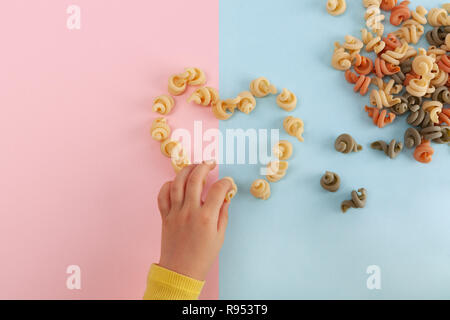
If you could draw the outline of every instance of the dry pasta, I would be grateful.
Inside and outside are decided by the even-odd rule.
[[[335,47],[334,53],[333,53],[332,57],[331,64],[335,69],[344,71],[350,69],[352,65],[351,59],[352,61],[352,59],[351,55],[347,52],[346,52],[344,48],[339,47]]]
[[[150,132],[151,132],[151,135],[155,140],[160,141],[166,140],[169,137],[171,130],[168,124],[166,119],[161,117],[154,120],[152,124]]]
[[[192,102],[198,105],[209,106],[215,104],[219,101],[219,95],[216,89],[215,89],[211,87],[201,87],[192,93],[192,95],[186,100],[190,103]]]
[[[405,133],[404,138],[404,143],[405,147],[409,149],[417,147],[421,142],[421,136],[419,132],[414,128],[408,128]]]
[[[389,158],[393,159],[397,157],[399,155],[403,148],[403,143],[401,142],[397,142],[396,140],[392,140],[389,144],[383,141],[377,141],[372,143],[371,146],[372,149],[383,151]]]
[[[382,22],[385,18],[385,16],[381,14],[380,7],[381,1],[371,1],[369,6],[368,4],[366,11],[366,12],[364,17],[366,21],[366,25],[371,31],[379,36],[383,34],[384,30],[384,26]],[[370,2],[365,2],[368,3]]]
[[[296,137],[299,141],[303,142],[304,140],[303,135],[302,137],[304,130],[304,124],[302,120],[301,119],[290,116],[289,116],[285,118],[283,122],[283,126],[286,132],[291,136]]]
[[[264,200],[267,200],[270,196],[271,194],[270,185],[266,180],[262,179],[256,179],[252,184],[250,189],[250,193],[256,198]]]
[[[270,83],[265,77],[261,77],[252,81],[250,85],[250,91],[255,97],[260,98],[264,97],[270,94],[276,94],[277,90],[275,86]]]
[[[441,8],[434,8],[429,11],[428,16],[428,22],[431,26],[435,27],[442,26],[448,26],[450,25],[450,21],[448,15],[448,13],[445,9]]]
[[[339,189],[340,185],[340,180],[341,182],[339,175],[333,172],[327,171],[326,172],[322,177],[320,181],[321,187],[330,192],[335,192]]]
[[[344,0],[328,0],[327,3],[326,8],[328,13],[331,15],[335,16],[340,15],[344,13],[346,9],[346,1]]]
[[[273,182],[277,182],[283,178],[286,174],[288,167],[288,162],[284,161],[273,161],[269,163],[267,167],[268,173],[266,177],[268,181]]]
[[[157,97],[156,97],[153,102],[152,110],[157,113],[164,115],[169,114],[173,107],[174,107],[175,103],[174,99],[171,96],[167,95],[162,95]]]
[[[292,111],[296,108],[297,104],[297,98],[295,94],[294,94],[290,91],[286,89],[282,89],[284,90],[278,95],[276,100],[279,107],[285,110],[286,111]]]
[[[228,202],[229,202],[234,198],[237,193],[238,189],[236,184],[235,183],[234,179],[230,177],[224,177],[224,179],[226,179],[230,181],[232,185],[232,188],[226,195],[225,201]]]
[[[238,96],[240,100],[237,105],[238,110],[244,113],[248,114],[253,111],[256,106],[256,100],[252,94],[248,91],[242,91]]]
[[[361,145],[357,144],[353,137],[348,134],[340,134],[335,141],[335,147],[336,151],[346,154],[353,152],[358,152],[362,150],[363,148]]]
[[[366,189],[362,188],[360,188],[357,193],[354,189],[351,193],[351,200],[347,200],[342,202],[341,205],[341,209],[343,213],[345,213],[351,208],[364,208],[366,204],[367,194],[367,193]]]
[[[238,96],[237,98],[224,100],[220,100],[215,104],[212,105],[212,111],[215,117],[220,120],[226,120],[230,118],[233,114],[237,106],[241,99]]]
[[[287,160],[292,156],[293,150],[292,144],[288,141],[286,140],[282,140],[274,146],[273,150],[273,154],[280,160]]]

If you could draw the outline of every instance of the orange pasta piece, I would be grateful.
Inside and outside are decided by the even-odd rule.
[[[408,86],[411,80],[416,79],[420,79],[420,76],[414,73],[415,72],[410,72],[405,75],[404,86]]]
[[[408,7],[408,6],[410,2],[408,1],[403,1],[398,5],[391,9],[390,23],[395,26],[399,26],[402,22],[410,18],[411,16],[411,12]]]
[[[354,89],[355,92],[359,92],[363,96],[367,94],[371,81],[371,79],[365,75],[361,75],[359,76],[353,73],[349,70],[348,69],[345,73],[345,77],[348,82],[354,84],[355,84]]]
[[[361,75],[366,75],[372,72],[373,68],[373,63],[371,59],[357,54],[355,57],[355,59],[354,68],[357,73]]]
[[[450,109],[448,108],[444,109],[443,109],[439,115],[439,119],[440,123],[444,123],[449,126],[450,126]]]
[[[448,73],[450,72],[450,59],[447,55],[443,55],[438,63],[439,68],[444,71]]]
[[[397,48],[401,46],[401,42],[400,41],[394,34],[390,33],[386,36],[388,37],[383,38],[384,43],[385,41],[386,46],[383,52],[388,51],[393,51]]]
[[[382,0],[380,8],[385,11],[390,11],[396,6],[397,2],[397,0]]]
[[[414,152],[414,158],[418,161],[422,163],[429,163],[432,161],[432,157],[434,153],[434,149],[430,146],[430,141],[424,139],[420,145],[416,147],[415,151]]]
[[[365,106],[365,110],[368,114],[373,120],[373,123],[380,128],[382,128],[386,125],[392,123],[396,117],[396,115],[392,113],[385,110],[381,110],[381,111],[375,107],[371,107]]]
[[[375,73],[377,77],[382,78],[386,75],[392,75],[400,71],[400,67],[387,62],[384,60],[378,57],[375,61]]]

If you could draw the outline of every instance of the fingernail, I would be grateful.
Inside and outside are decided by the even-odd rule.
[[[205,159],[204,164],[206,164],[210,166],[217,164],[216,163],[214,159],[210,160],[206,160]]]

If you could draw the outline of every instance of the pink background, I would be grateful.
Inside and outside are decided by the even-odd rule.
[[[150,138],[149,127],[155,116],[151,111],[152,97],[166,92],[167,79],[170,74],[182,71],[186,66],[197,66],[205,70],[211,86],[218,87],[218,1],[204,0],[176,1],[124,0],[8,0],[0,3],[0,38],[2,42],[0,65],[0,216],[0,299],[7,299],[113,299],[117,298],[140,299],[144,292],[148,267],[159,258],[160,222],[156,199],[160,186],[174,175],[169,161],[160,154],[159,144]],[[219,125],[205,109],[185,104],[186,95],[176,99],[178,106],[169,119],[171,126],[191,129],[195,119],[203,119],[204,130]],[[80,265],[82,275],[82,290],[66,289],[67,265]],[[66,29],[67,8],[71,3],[81,7],[81,30]],[[218,298],[217,264],[209,277],[202,298]]]

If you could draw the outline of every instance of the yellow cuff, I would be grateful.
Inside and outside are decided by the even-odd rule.
[[[200,294],[205,282],[193,279],[169,270],[152,263],[147,281],[147,289],[144,295],[144,300],[197,300]]]

